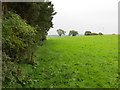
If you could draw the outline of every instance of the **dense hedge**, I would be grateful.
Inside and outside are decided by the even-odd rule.
[[[36,31],[35,28],[30,26],[31,25],[26,24],[25,20],[22,20],[20,16],[9,11],[5,16],[3,22],[3,35],[2,33],[3,37],[3,52],[7,52],[5,53],[7,54],[11,57],[13,58],[13,57],[17,59],[18,57],[19,59],[19,55],[18,53],[25,52],[27,49],[28,48],[35,44]],[[16,55],[12,54],[14,53],[17,53]]]
[[[53,28],[53,24],[52,22],[53,16],[57,13],[55,12],[54,11],[53,5],[54,6],[51,2],[12,2],[8,3],[4,2],[3,5],[4,12],[5,11],[9,10],[8,11],[12,10],[12,11],[20,16],[21,16],[22,19],[26,20],[27,24],[31,25],[31,26],[35,27],[37,26],[36,30],[39,31],[36,33],[40,35],[39,36],[38,38],[42,40],[45,40],[46,38],[47,33],[52,26]]]
[[[47,33],[51,27],[53,27],[52,21],[53,17],[55,14],[53,6],[54,6],[51,2],[47,2],[43,1],[45,2],[6,2],[2,3],[3,15],[2,21],[3,19],[2,27],[3,25],[2,34],[2,63],[3,69],[2,67],[3,73],[2,71],[3,77],[3,87],[14,87],[14,89],[17,84],[19,88],[20,87],[24,87],[26,82],[25,77],[29,77],[27,75],[23,76],[22,74],[22,70],[20,66],[20,63],[24,63],[27,65],[32,65],[33,67],[37,64],[36,63],[33,58],[34,57],[35,47],[42,44],[43,40],[47,39],[46,38]],[[27,74],[29,74],[28,72]]]
[[[3,52],[3,81],[8,82],[9,80],[9,83],[14,82],[12,81],[16,79],[13,79],[13,76],[16,76],[17,78],[18,74],[18,65],[17,65],[20,61],[25,60],[26,60],[27,63],[32,63],[30,62],[35,63],[32,60],[32,52],[33,54],[32,47],[36,44],[35,42],[37,33],[36,35],[36,31],[37,32],[35,28],[27,24],[26,24],[25,20],[21,19],[22,18],[18,15],[12,12],[8,11],[8,13],[7,11],[3,18],[3,27],[2,38],[3,46],[2,44]],[[14,72],[14,75],[13,74]]]

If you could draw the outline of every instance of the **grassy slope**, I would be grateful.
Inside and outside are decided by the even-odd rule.
[[[78,88],[76,87],[83,88],[110,88],[117,87],[117,79],[116,81],[118,66],[118,59],[117,61],[118,55],[118,41],[117,35],[109,35],[103,36],[105,35],[101,36],[89,36],[69,37],[51,37],[46,41],[44,46],[38,48],[36,55],[36,60],[37,60],[39,64],[35,70],[34,68],[34,76],[31,78],[34,82],[28,87],[51,88]]]

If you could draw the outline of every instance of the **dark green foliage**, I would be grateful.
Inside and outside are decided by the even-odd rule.
[[[91,31],[85,31],[85,35],[91,35]]]
[[[117,34],[113,34],[111,35],[115,35]]]
[[[40,3],[35,2],[35,3],[25,2],[23,3],[13,2],[7,3],[9,2],[5,2],[4,4],[3,2],[3,10],[4,14],[3,16],[3,20],[2,27],[3,25],[2,36],[2,47],[3,55],[2,53],[3,64],[2,62],[3,68],[3,87],[24,87],[28,80],[24,81],[22,73],[23,71],[20,66],[21,64],[22,63],[30,64],[34,67],[36,65],[36,61],[35,63],[34,59],[35,54],[34,56],[35,47],[38,45],[42,45],[43,39],[45,41],[48,30],[53,26],[52,21],[53,16],[55,13],[54,14],[53,4],[50,2],[38,2]],[[26,73],[26,75],[24,75],[24,78],[27,78],[29,73]]]
[[[48,30],[52,27],[53,27],[52,21],[53,17],[54,14],[55,16],[56,12],[54,12],[53,5],[51,2],[12,2],[10,3],[6,3],[4,4],[3,2],[3,5],[7,5],[7,9],[11,10],[18,14],[24,19],[28,22],[27,23],[33,26],[37,26],[38,35],[41,36],[38,38],[42,40],[46,39],[46,37]]]
[[[99,32],[98,35],[103,35],[103,33]]]
[[[97,33],[93,33],[90,31],[85,31],[85,35],[103,35],[101,32]]]
[[[30,26],[31,25],[26,24],[26,22],[20,18],[20,16],[11,12],[7,12],[4,18],[3,23],[3,33],[2,31],[3,39],[3,52],[7,52],[5,53],[10,56],[10,57],[14,59],[16,58],[17,59],[21,59],[16,55],[18,54],[14,55],[13,53],[16,53],[25,52],[27,49],[28,48],[33,45],[34,45],[35,40],[36,32],[35,28]]]
[[[64,30],[60,29],[58,29],[57,32],[60,37],[63,33],[64,36],[66,32]]]
[[[96,33],[91,33],[91,35],[99,35]]]
[[[7,11],[5,16],[4,14],[3,23],[2,40],[3,41],[2,45],[3,53],[3,79],[4,77],[3,81],[5,82],[9,82],[9,84],[12,82],[16,83],[15,82],[15,77],[12,77],[17,75],[18,64],[17,66],[17,62],[18,63],[22,60],[28,60],[25,62],[31,62],[31,57],[32,51],[30,51],[30,49],[35,43],[34,44],[35,40],[36,32],[35,28],[30,26],[31,25],[26,24],[26,23],[22,18],[21,20],[20,16],[14,13],[9,11],[8,13]],[[4,83],[3,84],[4,86]]]
[[[10,61],[11,59],[8,55],[7,56],[5,52],[2,53],[2,60],[3,58],[2,63],[2,74],[3,86],[8,85],[12,85],[10,84],[16,83],[16,81],[13,75],[13,74],[17,74],[16,70],[17,72],[17,65],[14,65],[16,64]]]
[[[78,31],[72,30],[69,32],[69,36],[72,36],[70,35],[74,36],[78,35]]]

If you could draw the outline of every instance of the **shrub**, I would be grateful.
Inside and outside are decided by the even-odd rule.
[[[117,34],[113,34],[111,35],[115,35]]]
[[[91,33],[91,35],[99,35],[96,33]]]
[[[104,34],[100,32],[97,34],[102,35]]]
[[[60,29],[58,29],[57,32],[60,37],[63,33],[64,36],[66,32],[64,30]]]
[[[70,35],[74,36],[78,35],[78,31],[72,30],[69,32],[69,37]]]
[[[20,18],[20,16],[11,12],[8,12],[5,16],[4,20],[3,21],[3,39],[2,37],[3,41],[3,47],[4,53],[5,51],[7,55],[8,54],[11,58],[14,57],[19,58],[14,54],[15,52],[17,56],[19,54],[17,53],[25,52],[30,46],[34,45],[35,39],[35,34],[36,36],[35,32],[36,32],[34,27],[29,26],[31,25],[26,24],[26,22]]]
[[[85,35],[91,35],[91,31],[85,31]]]
[[[7,11],[3,18],[3,24],[2,22],[3,27],[2,34],[2,47],[3,52],[2,56],[3,60],[3,86],[4,84],[13,83],[18,82],[18,76],[19,78],[18,69],[19,71],[18,63],[22,60],[26,60],[26,62],[31,63],[31,62],[34,63],[34,62],[30,60],[32,60],[33,50],[32,52],[32,47],[35,46],[36,42],[36,36],[37,38],[36,34],[37,32],[35,28],[30,26],[30,25],[27,24],[25,20],[21,19],[22,18],[18,15],[14,13],[9,11],[8,13]],[[9,83],[6,83],[7,82]]]

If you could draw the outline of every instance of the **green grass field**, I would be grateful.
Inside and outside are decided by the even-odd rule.
[[[51,37],[47,38],[47,41],[45,41],[43,46],[38,48],[36,54],[37,57],[35,59],[37,60],[38,64],[34,70],[34,74],[31,78],[32,83],[26,87],[45,88],[113,88],[118,87],[118,79],[117,81],[118,75],[118,36],[116,35],[102,35],[100,36],[85,36],[65,37]]]

